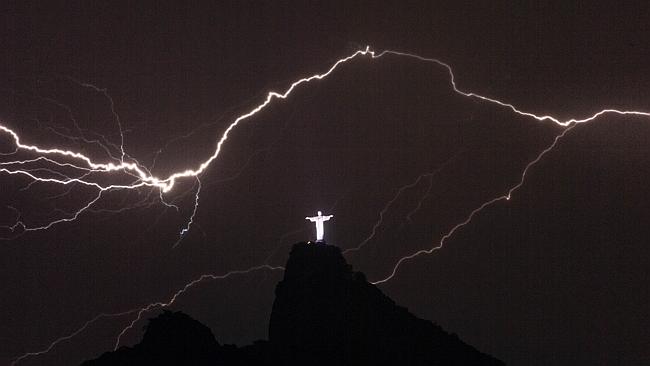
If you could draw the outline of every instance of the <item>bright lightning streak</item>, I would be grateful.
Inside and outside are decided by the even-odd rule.
[[[223,132],[212,155],[195,169],[188,169],[174,173],[163,179],[150,175],[138,164],[123,161],[119,164],[109,163],[97,163],[82,153],[56,148],[43,148],[33,145],[28,145],[21,143],[18,133],[0,124],[0,130],[8,134],[12,137],[17,148],[45,155],[59,155],[83,161],[92,170],[98,172],[112,172],[125,170],[135,173],[140,180],[132,185],[113,185],[103,186],[96,183],[78,182],[84,184],[92,185],[102,190],[136,188],[144,186],[151,186],[160,188],[164,192],[168,192],[172,189],[179,178],[195,177],[204,172],[214,160],[218,158],[224,144],[227,140],[231,131],[239,125],[239,123],[253,116],[264,109],[275,99],[286,99],[299,85],[316,80],[321,80],[329,75],[341,64],[349,61],[360,55],[365,55],[372,52],[368,49],[360,50],[349,56],[339,60],[324,73],[310,76],[298,80],[282,93],[273,91],[268,93],[264,101],[248,112],[236,118]],[[71,180],[58,180],[52,179],[46,180],[29,174],[31,179],[62,184],[66,184]],[[106,90],[84,83],[79,83],[83,86],[90,87],[107,95]],[[123,140],[123,133],[121,133],[122,143],[121,148],[124,161]],[[112,101],[110,110],[116,115]]]
[[[324,73],[314,75],[300,79],[291,84],[283,93],[272,91],[268,93],[264,101],[248,112],[236,118],[223,132],[212,155],[195,169],[188,169],[174,173],[163,179],[156,177],[134,160],[134,162],[126,162],[124,158],[126,154],[124,150],[124,136],[121,123],[115,110],[113,101],[105,89],[101,89],[91,84],[76,82],[82,86],[91,88],[103,94],[109,99],[112,112],[120,130],[121,141],[120,150],[122,154],[120,163],[96,163],[89,157],[79,152],[57,148],[44,148],[34,145],[22,144],[19,134],[5,126],[0,124],[0,131],[9,134],[12,138],[17,150],[23,150],[43,155],[52,155],[70,158],[83,162],[92,173],[111,173],[123,171],[134,175],[137,179],[133,184],[117,184],[105,185],[95,182],[77,178],[61,178],[41,177],[26,170],[17,170],[1,168],[0,171],[12,175],[23,175],[35,181],[46,183],[53,183],[66,185],[76,183],[94,187],[101,191],[124,189],[134,189],[144,187],[155,187],[166,193],[172,189],[179,178],[197,177],[207,169],[213,161],[219,157],[223,146],[227,140],[231,131],[241,122],[253,116],[267,107],[274,99],[285,99],[301,84],[323,79],[333,72],[341,64],[349,61],[360,55],[365,55],[371,52],[368,47],[364,50],[360,50],[349,56],[338,60]],[[59,219],[48,224],[34,228],[35,230],[48,228],[58,223],[72,221],[67,219]],[[89,207],[85,206],[78,211],[76,217]],[[75,168],[83,169],[83,167],[74,165]]]
[[[361,56],[370,55],[372,59],[378,59],[386,55],[400,56],[437,64],[445,68],[448,72],[453,90],[460,95],[505,107],[522,116],[533,118],[541,122],[548,121],[567,128],[554,139],[553,143],[528,164],[522,173],[519,183],[509,189],[507,193],[486,202],[471,212],[465,220],[455,226],[444,235],[437,246],[428,250],[421,250],[399,260],[388,277],[373,283],[382,284],[394,277],[400,265],[406,261],[423,254],[429,254],[438,249],[458,230],[470,223],[475,216],[485,208],[503,200],[509,200],[514,192],[523,185],[528,170],[555,147],[559,140],[578,124],[590,122],[605,114],[632,115],[650,117],[648,112],[611,109],[604,109],[585,118],[573,118],[563,121],[549,115],[538,115],[518,109],[512,104],[471,92],[462,91],[457,87],[452,69],[449,65],[437,59],[424,57],[413,54],[388,50],[376,54],[367,47],[337,61],[324,73],[302,78],[294,82],[282,93],[272,91],[267,94],[265,100],[246,113],[239,116],[226,128],[217,142],[216,148],[212,154],[196,168],[177,171],[164,178],[154,176],[134,159],[130,162],[125,161],[124,138],[121,124],[111,99],[111,110],[119,127],[121,140],[120,145],[121,158],[119,163],[98,163],[82,153],[60,148],[44,148],[34,145],[23,144],[18,134],[9,128],[0,124],[0,131],[9,135],[13,140],[16,148],[14,152],[5,155],[10,155],[22,150],[46,156],[56,156],[72,159],[80,162],[85,166],[72,164],[71,168],[82,170],[92,173],[108,173],[123,172],[133,175],[136,179],[132,184],[115,184],[105,185],[82,178],[60,178],[42,177],[27,170],[11,168],[0,168],[0,171],[11,175],[21,175],[40,182],[67,185],[77,183],[98,189],[98,196],[87,205],[81,208],[73,218],[58,220],[35,229],[49,228],[56,223],[71,221],[97,201],[105,190],[136,189],[142,187],[152,187],[160,189],[161,194],[171,191],[178,179],[199,176],[219,157],[223,146],[229,138],[229,134],[242,122],[262,111],[275,100],[288,98],[297,86],[316,80],[322,80],[332,73],[342,64]],[[173,295],[167,302],[156,302],[139,309],[118,314],[129,314],[138,311],[138,317],[121,331],[116,342],[116,348],[121,338],[147,311],[172,305],[176,299],[191,287],[207,279],[223,279],[235,274],[242,274],[261,269],[282,270],[282,267],[274,267],[266,264],[245,270],[228,272],[224,275],[203,275],[187,284]],[[52,343],[45,351],[26,354],[15,360],[13,364],[29,356],[46,353],[58,343],[79,333],[98,318],[93,318],[77,331]],[[89,84],[79,83],[83,86],[93,88],[107,96],[107,91]],[[70,163],[55,162],[50,159],[54,165]],[[198,203],[197,192],[194,214]],[[185,228],[189,229],[192,219]]]
[[[437,246],[426,250],[421,250],[399,259],[393,268],[391,274],[385,278],[371,283],[376,285],[386,282],[394,277],[398,269],[402,263],[424,254],[430,254],[437,250],[442,248],[446,240],[453,236],[455,232],[470,223],[475,216],[485,208],[503,200],[510,200],[513,193],[523,185],[527,173],[530,168],[539,162],[541,158],[553,149],[561,138],[578,124],[591,122],[605,114],[632,115],[639,116],[650,117],[650,113],[641,111],[618,110],[618,109],[607,108],[595,113],[589,117],[581,118],[573,118],[563,121],[549,115],[544,115],[540,116],[532,113],[520,110],[512,104],[488,97],[472,92],[467,92],[460,90],[457,86],[454,73],[450,65],[434,58],[427,58],[414,54],[396,51],[386,50],[376,55],[371,52],[371,58],[377,58],[387,55],[391,55],[402,56],[412,58],[422,61],[435,63],[445,68],[448,72],[450,79],[450,83],[454,91],[459,94],[466,97],[475,98],[507,108],[520,115],[533,118],[539,121],[550,121],[558,125],[566,128],[563,132],[556,137],[551,145],[540,153],[534,160],[527,164],[522,174],[519,182],[508,190],[507,194],[492,199],[484,203],[472,211],[465,220],[455,226],[442,237]]]
[[[393,55],[413,58],[418,60],[437,64],[447,69],[450,79],[450,83],[454,91],[459,94],[466,97],[475,98],[507,108],[520,115],[533,118],[539,121],[551,121],[560,126],[567,127],[574,123],[578,124],[583,123],[590,122],[605,114],[633,115],[650,117],[650,112],[620,110],[608,108],[595,113],[589,117],[581,118],[572,118],[564,121],[549,115],[538,115],[521,110],[512,104],[508,103],[472,92],[467,92],[460,90],[457,86],[451,66],[444,62],[434,58],[427,58],[414,54],[390,50],[386,50],[376,55],[370,50],[371,58],[379,58],[385,55]]]
[[[195,194],[195,201],[193,210],[185,227],[181,230],[179,234],[179,238],[173,246],[174,249],[179,245],[181,241],[190,229],[193,223],[194,218],[197,212],[199,204],[199,199],[201,188],[201,182],[198,176],[196,177],[198,186],[197,190]]]
[[[262,111],[275,100],[288,98],[297,87],[315,80],[322,80],[331,74],[342,64],[361,56],[370,55],[372,59],[378,59],[386,55],[391,55],[412,58],[422,61],[435,63],[447,69],[450,79],[450,83],[456,93],[466,97],[475,98],[505,107],[520,115],[534,118],[539,121],[551,121],[561,126],[565,127],[573,123],[582,123],[591,121],[606,113],[613,113],[623,115],[633,115],[650,116],[650,113],[638,111],[623,111],[615,109],[605,109],[588,117],[580,119],[574,118],[564,121],[548,115],[539,116],[519,109],[512,104],[471,92],[462,91],[457,87],[452,68],[447,64],[437,59],[424,57],[409,53],[387,50],[377,54],[367,46],[364,50],[359,50],[349,56],[340,59],[333,64],[326,72],[302,78],[294,82],[282,93],[273,91],[269,92],[263,102],[252,109],[236,118],[224,131],[218,141],[213,154],[195,168],[178,171],[165,178],[160,178],[153,175],[136,161],[130,162],[125,162],[124,139],[121,122],[115,110],[113,101],[105,90],[91,84],[76,82],[82,86],[91,88],[107,96],[110,102],[111,109],[120,130],[121,141],[120,150],[122,154],[120,163],[98,163],[82,153],[58,148],[42,148],[35,145],[23,144],[16,132],[0,124],[0,131],[7,133],[12,137],[18,150],[24,150],[44,155],[56,155],[82,161],[92,172],[103,173],[111,173],[122,171],[133,175],[137,180],[130,184],[117,184],[105,185],[77,178],[62,178],[40,177],[25,170],[15,170],[3,168],[0,171],[9,174],[19,174],[40,182],[63,184],[79,183],[85,185],[94,187],[102,191],[117,189],[134,189],[147,186],[159,188],[163,192],[169,192],[174,186],[178,179],[190,177],[197,177],[207,169],[213,161],[219,157],[223,147],[229,137],[230,132],[236,128],[240,123]],[[52,225],[43,225],[48,228]]]

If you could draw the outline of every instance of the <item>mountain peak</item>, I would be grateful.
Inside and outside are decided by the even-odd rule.
[[[301,242],[293,245],[285,269],[284,281],[298,280],[300,279],[304,280],[316,277],[324,280],[331,279],[335,277],[346,276],[352,274],[352,267],[348,264],[343,256],[339,247],[328,244],[324,242],[310,243]]]
[[[357,364],[433,364],[494,365],[503,363],[487,355],[483,354],[433,323],[416,317],[402,307],[398,306],[375,286],[369,283],[362,273],[353,271],[347,263],[338,247],[320,243],[298,243],[293,246],[287,263],[284,279],[278,283],[269,328],[269,342],[277,350],[285,364],[312,363]]]
[[[327,364],[348,365],[392,365],[397,364],[420,365],[502,365],[502,362],[478,351],[429,321],[417,318],[406,309],[397,305],[376,287],[368,282],[362,273],[353,271],[338,247],[321,243],[302,243],[294,244],[290,253],[283,279],[278,283],[269,326],[269,341],[258,341],[251,345],[239,348],[232,346],[219,346],[209,329],[184,314],[167,312],[151,320],[142,342],[132,348],[125,347],[84,364],[88,365],[121,364],[171,364],[164,361],[179,360],[194,360],[204,356],[207,362],[193,364],[256,365],[323,365]]]

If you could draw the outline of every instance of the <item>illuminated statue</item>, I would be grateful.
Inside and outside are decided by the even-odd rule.
[[[324,230],[324,226],[323,222],[328,220],[334,216],[332,215],[323,216],[321,211],[318,211],[318,215],[313,217],[306,217],[306,219],[312,221],[310,222],[315,222],[316,228],[316,242],[323,242]]]

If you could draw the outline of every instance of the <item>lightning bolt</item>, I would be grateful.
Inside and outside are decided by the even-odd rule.
[[[40,351],[30,352],[24,354],[16,358],[11,362],[10,366],[14,366],[24,359],[45,354],[51,351],[57,345],[74,337],[82,332],[86,329],[91,325],[100,319],[105,318],[109,318],[123,316],[131,314],[141,310],[137,308],[118,313],[102,313],[87,321],[79,328],[73,332],[67,335],[61,337],[50,343],[47,347]]]
[[[161,194],[169,192],[174,188],[178,180],[185,178],[198,178],[219,156],[232,131],[242,122],[261,112],[275,100],[287,99],[297,87],[315,81],[324,79],[335,71],[341,65],[362,56],[369,56],[373,60],[388,56],[403,57],[436,64],[448,70],[450,86],[459,95],[504,107],[519,115],[543,122],[550,122],[564,128],[563,132],[556,136],[552,143],[525,167],[518,182],[504,194],[485,202],[475,209],[461,222],[452,227],[433,248],[416,252],[402,258],[397,262],[389,276],[372,283],[377,284],[385,283],[394,277],[401,264],[421,255],[430,254],[439,249],[459,230],[470,223],[477,214],[498,202],[510,200],[513,193],[523,185],[528,171],[546,155],[552,151],[563,137],[577,125],[593,121],[606,114],[629,115],[650,117],[648,112],[607,108],[586,117],[561,120],[549,115],[539,115],[521,110],[512,104],[472,92],[463,91],[457,87],[453,70],[448,64],[436,59],[398,51],[388,50],[376,53],[368,47],[336,61],[326,72],[305,77],[294,82],[283,92],[269,91],[263,101],[231,122],[218,139],[214,152],[205,160],[195,167],[177,171],[164,178],[154,176],[150,171],[128,155],[125,151],[122,126],[111,98],[111,109],[120,132],[119,150],[121,155],[118,161],[104,162],[97,162],[82,153],[57,147],[47,148],[23,143],[18,133],[4,125],[0,124],[0,133],[4,133],[11,137],[15,146],[14,152],[5,155],[11,155],[21,151],[38,154],[38,161],[83,172],[81,176],[55,176],[43,176],[41,171],[19,168],[28,161],[14,161],[13,164],[1,165],[0,172],[11,175],[20,175],[37,182],[65,185],[81,184],[98,190],[97,196],[71,217],[53,221],[46,225],[30,228],[20,221],[13,228],[22,227],[26,230],[37,230],[49,228],[58,223],[72,221],[98,201],[103,193],[109,190],[137,189],[144,187],[159,189]],[[244,270],[232,271],[222,275],[205,274],[187,284],[175,293],[166,301],[155,302],[134,310],[112,314],[101,314],[87,322],[78,330],[53,342],[44,351],[28,353],[15,359],[13,364],[27,357],[47,353],[57,344],[78,334],[95,321],[103,317],[121,316],[137,312],[137,317],[118,334],[115,347],[119,346],[120,340],[147,311],[170,306],[188,289],[205,280],[223,279],[235,274],[244,274],[263,269],[274,270],[284,269],[266,264]],[[135,179],[130,183],[118,183],[108,184],[89,179],[89,175],[113,174],[121,172]],[[106,90],[84,83],[78,83],[82,86],[94,89],[110,98]],[[189,229],[198,205],[198,193],[197,191],[194,210],[185,229]]]
[[[115,104],[108,94],[107,90],[71,79],[83,87],[91,88],[107,97],[110,103],[111,111],[119,128],[120,136],[120,142],[119,149],[121,153],[120,162],[98,163],[82,153],[60,148],[46,148],[22,143],[18,133],[4,125],[0,124],[0,131],[9,135],[13,140],[17,151],[22,150],[46,156],[56,156],[77,161],[82,165],[70,164],[73,168],[88,171],[92,173],[106,173],[125,172],[133,176],[136,180],[129,184],[105,184],[76,177],[58,178],[40,176],[32,171],[21,169],[0,168],[0,172],[12,175],[21,175],[38,182],[67,185],[75,183],[93,187],[100,191],[119,189],[135,189],[143,187],[152,187],[160,189],[164,193],[171,191],[179,179],[190,177],[197,177],[207,169],[220,155],[222,148],[228,139],[231,132],[242,122],[250,118],[263,110],[275,100],[280,99],[287,99],[295,89],[301,85],[317,80],[322,80],[332,73],[341,65],[361,56],[369,55],[374,60],[388,55],[412,58],[422,61],[434,63],[445,68],[449,74],[451,86],[456,93],[466,97],[474,98],[508,108],[519,115],[533,118],[539,121],[550,121],[562,127],[566,127],[573,123],[579,124],[592,121],[604,114],[609,114],[650,116],[648,112],[611,109],[604,109],[588,117],[579,119],[575,118],[563,121],[549,115],[538,115],[518,109],[512,104],[472,92],[461,91],[457,86],[452,68],[446,63],[434,58],[427,58],[414,54],[390,50],[386,50],[378,54],[366,47],[365,49],[356,51],[351,55],[337,60],[326,72],[302,78],[294,82],[283,92],[269,92],[263,102],[238,117],[226,128],[217,142],[216,148],[212,154],[195,168],[182,170],[171,174],[165,178],[156,177],[134,159],[124,160],[127,156],[124,147],[124,135],[119,117],[115,110]],[[64,219],[51,222],[53,223],[33,228],[37,230],[50,227],[58,223],[71,221]],[[77,217],[89,207],[84,205],[73,217]]]
[[[501,201],[506,201],[511,199],[513,193],[517,190],[524,184],[526,176],[529,170],[540,161],[543,157],[554,149],[558,143],[567,133],[573,129],[577,125],[572,125],[563,130],[563,132],[556,136],[551,144],[539,153],[535,159],[527,164],[520,177],[519,181],[504,194],[493,198],[483,203],[478,207],[471,211],[467,217],[461,222],[452,227],[447,233],[443,235],[437,245],[429,249],[424,250],[420,250],[412,254],[405,256],[398,260],[389,276],[383,279],[371,283],[375,285],[387,282],[394,277],[402,263],[412,259],[421,255],[430,254],[442,248],[447,240],[450,238],[459,230],[470,223],[476,215],[486,208],[495,204]]]
[[[87,156],[81,153],[59,148],[44,148],[34,145],[23,144],[18,134],[4,125],[0,125],[0,130],[10,135],[18,149],[33,152],[44,155],[57,155],[71,158],[83,162],[88,168],[94,172],[106,173],[120,171],[128,171],[134,173],[138,181],[129,185],[102,185],[98,183],[92,183],[77,179],[68,179],[64,180],[40,178],[20,170],[15,171],[5,170],[4,172],[10,174],[24,174],[35,180],[61,184],[69,184],[73,182],[89,185],[101,190],[118,189],[130,189],[148,186],[160,188],[164,192],[168,192],[174,187],[177,180],[181,178],[195,177],[204,172],[219,155],[232,130],[236,128],[241,122],[253,116],[263,110],[275,99],[286,99],[299,85],[316,80],[321,80],[331,74],[340,64],[350,61],[358,56],[370,53],[369,48],[365,50],[360,50],[349,56],[339,60],[324,73],[310,76],[298,80],[282,93],[273,91],[268,93],[264,101],[248,112],[236,118],[225,130],[217,142],[216,148],[212,155],[204,161],[196,168],[179,171],[170,175],[166,178],[159,178],[150,174],[137,163],[124,161],[119,164],[111,163],[97,163]],[[92,88],[103,93],[108,96],[105,89],[101,89],[86,83],[80,85]],[[123,133],[120,133],[122,142],[120,147],[123,151]],[[114,109],[114,105],[111,101],[111,110],[117,116]],[[123,152],[122,161],[126,153]],[[119,122],[119,117],[115,119]]]
[[[549,115],[539,116],[535,114],[521,110],[509,103],[475,93],[462,91],[457,86],[452,68],[447,64],[435,58],[428,58],[409,53],[387,50],[377,54],[368,47],[357,51],[351,55],[337,60],[326,72],[302,78],[294,82],[283,92],[269,92],[263,102],[238,117],[226,128],[217,142],[216,148],[212,154],[195,168],[182,170],[171,174],[165,178],[156,177],[134,159],[124,160],[127,155],[124,148],[124,135],[119,117],[115,110],[115,104],[106,89],[102,89],[88,83],[82,83],[72,79],[80,85],[94,90],[101,93],[107,97],[110,103],[111,111],[119,128],[120,136],[120,144],[119,149],[121,153],[120,162],[98,163],[82,153],[60,148],[43,148],[36,145],[23,144],[17,132],[0,123],[0,132],[6,133],[13,139],[16,149],[31,152],[44,156],[55,156],[72,159],[84,165],[69,164],[74,168],[88,171],[92,173],[106,173],[125,172],[133,176],[136,180],[129,184],[105,184],[76,177],[58,178],[40,176],[29,170],[19,169],[0,168],[0,172],[12,175],[22,175],[39,182],[67,185],[75,183],[93,187],[100,191],[119,189],[134,189],[144,187],[152,187],[157,188],[166,193],[172,190],[179,179],[190,177],[197,177],[207,169],[220,155],[222,148],[228,139],[231,132],[242,122],[250,118],[263,110],[275,100],[288,98],[295,89],[301,85],[317,80],[322,80],[332,73],[341,65],[361,56],[369,55],[374,60],[388,55],[412,58],[422,61],[435,63],[445,68],[449,74],[451,86],[456,93],[466,97],[474,98],[508,108],[520,115],[533,118],[539,121],[550,121],[565,128],[573,123],[577,124],[591,121],[604,114],[611,113],[623,115],[633,115],[650,116],[648,112],[634,111],[623,111],[615,109],[604,109],[588,117],[580,119],[574,118],[563,121]],[[50,227],[58,223],[71,221],[64,219],[51,222],[53,223],[33,228],[37,230]],[[84,206],[72,217],[76,217],[89,207]]]
[[[174,249],[179,245],[184,236],[188,233],[190,229],[198,209],[200,196],[201,186],[201,182],[198,176],[196,178],[198,186],[197,190],[195,194],[195,200],[193,210],[185,227],[181,230],[179,234],[179,238],[173,246]]]
[[[505,107],[522,116],[533,118],[539,121],[550,121],[562,127],[567,127],[573,124],[578,124],[590,122],[605,114],[632,115],[650,117],[650,112],[627,110],[622,110],[607,108],[595,113],[590,116],[582,118],[572,118],[564,121],[549,115],[539,115],[521,110],[512,104],[472,92],[466,92],[459,89],[456,83],[454,74],[451,66],[444,62],[434,58],[427,58],[415,54],[390,50],[386,50],[376,55],[374,52],[370,52],[372,58],[379,58],[386,55],[392,55],[406,57],[436,64],[446,69],[450,78],[450,83],[454,91],[463,96],[477,99],[504,107]]]

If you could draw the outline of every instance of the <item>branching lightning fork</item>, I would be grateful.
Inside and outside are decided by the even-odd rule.
[[[173,189],[179,179],[199,176],[219,157],[223,147],[232,131],[243,121],[250,118],[260,112],[277,99],[286,99],[300,85],[316,80],[322,80],[332,73],[342,64],[361,56],[369,55],[374,60],[388,55],[406,57],[437,64],[443,67],[449,72],[450,82],[455,92],[464,96],[478,99],[505,107],[520,115],[533,118],[539,121],[550,121],[560,126],[566,127],[573,123],[579,124],[592,121],[602,115],[609,113],[624,115],[633,115],[650,116],[647,112],[610,109],[604,109],[588,117],[579,119],[575,118],[563,121],[549,115],[538,115],[521,110],[509,103],[475,93],[462,91],[457,86],[452,69],[449,65],[437,59],[424,57],[409,53],[387,50],[377,54],[367,46],[365,49],[356,51],[351,55],[340,59],[333,64],[326,72],[302,78],[294,82],[282,93],[273,91],[269,92],[263,102],[236,118],[224,131],[218,140],[213,154],[193,169],[180,170],[164,178],[157,177],[134,159],[129,160],[124,148],[124,136],[121,123],[113,102],[106,90],[87,83],[76,82],[81,86],[91,88],[103,94],[109,99],[112,112],[120,130],[120,143],[119,148],[121,153],[120,162],[97,162],[82,153],[57,147],[53,148],[47,148],[22,143],[18,133],[4,125],[0,124],[0,132],[8,134],[13,140],[17,151],[21,150],[37,154],[42,158],[49,156],[49,161],[57,163],[53,157],[75,160],[80,164],[65,163],[74,168],[99,173],[116,173],[123,172],[135,176],[135,181],[129,184],[102,184],[93,180],[72,177],[66,178],[43,177],[32,171],[16,168],[0,168],[0,172],[17,175],[21,175],[38,182],[60,184],[66,185],[75,183],[93,187],[101,191],[120,189],[135,189],[143,187],[153,187],[158,188],[163,192],[168,192]],[[56,220],[49,225],[44,225],[38,228],[48,228],[57,223],[70,220]],[[80,213],[85,209],[81,208]]]
[[[552,151],[558,143],[569,131],[573,129],[577,125],[571,125],[565,129],[558,135],[554,139],[551,145],[538,154],[536,158],[527,164],[522,173],[518,182],[513,186],[504,194],[489,200],[483,203],[478,207],[470,212],[468,216],[461,222],[452,227],[447,233],[443,235],[437,245],[429,249],[424,250],[420,250],[412,254],[403,257],[398,260],[389,276],[383,279],[372,282],[375,285],[383,283],[388,281],[394,277],[401,264],[418,256],[426,254],[430,254],[442,248],[447,240],[453,236],[457,231],[470,223],[476,215],[486,208],[493,205],[498,202],[511,199],[513,193],[523,185],[528,172],[536,164],[548,153]]]
[[[516,114],[534,119],[541,122],[551,122],[564,128],[548,147],[538,154],[534,160],[527,164],[517,184],[510,188],[505,194],[487,201],[469,213],[465,220],[452,227],[442,238],[434,248],[422,250],[402,258],[397,262],[389,276],[373,283],[378,284],[383,283],[393,278],[401,264],[420,255],[429,254],[438,249],[460,229],[470,223],[475,216],[484,209],[500,201],[509,200],[514,192],[523,185],[528,171],[546,155],[551,152],[562,138],[578,124],[590,122],[606,114],[631,115],[650,117],[648,112],[606,108],[587,117],[562,120],[549,115],[538,115],[521,110],[512,104],[475,93],[462,91],[457,86],[452,69],[449,65],[437,59],[424,57],[414,54],[389,50],[376,53],[368,47],[336,61],[326,72],[302,78],[294,82],[282,93],[273,91],[269,92],[261,103],[235,119],[223,132],[218,140],[214,152],[205,160],[195,167],[177,171],[164,178],[154,176],[151,172],[126,154],[124,146],[124,135],[111,99],[111,109],[120,128],[120,140],[119,148],[121,155],[119,161],[107,162],[97,162],[82,153],[62,148],[46,148],[23,143],[17,132],[0,123],[0,132],[11,136],[15,146],[15,151],[6,155],[11,155],[20,151],[36,154],[36,158],[55,166],[76,169],[85,173],[79,177],[61,177],[43,176],[34,170],[19,168],[28,161],[15,161],[10,164],[0,165],[0,172],[12,175],[21,175],[38,182],[66,185],[79,184],[98,189],[97,197],[80,210],[72,219],[57,220],[49,224],[33,229],[44,229],[62,221],[70,221],[89,208],[101,197],[102,192],[110,190],[137,189],[143,187],[159,188],[161,194],[169,192],[174,188],[179,179],[193,177],[197,179],[219,156],[231,132],[242,122],[262,111],[275,100],[288,98],[299,85],[326,78],[342,64],[362,56],[368,56],[372,59],[378,59],[385,56],[403,57],[436,64],[447,70],[453,90],[460,95],[490,103],[509,109]],[[209,274],[203,275],[187,284],[166,302],[155,302],[141,308],[121,313],[100,315],[86,323],[77,331],[50,344],[45,350],[26,354],[15,359],[13,364],[27,357],[47,353],[57,344],[78,334],[100,317],[125,315],[137,312],[137,316],[119,335],[116,342],[117,348],[121,338],[146,312],[156,308],[167,307],[173,304],[177,298],[190,288],[204,280],[225,278],[234,274],[241,274],[261,269],[277,270],[283,268],[262,265],[243,271],[235,271],[219,276]],[[124,173],[133,176],[134,182],[127,184],[104,184],[87,178],[89,173],[98,174],[113,174]],[[78,83],[82,86],[92,88],[108,96],[106,90],[98,88],[90,84]],[[198,191],[194,208],[195,213],[198,203]],[[191,218],[185,229],[190,229]]]

